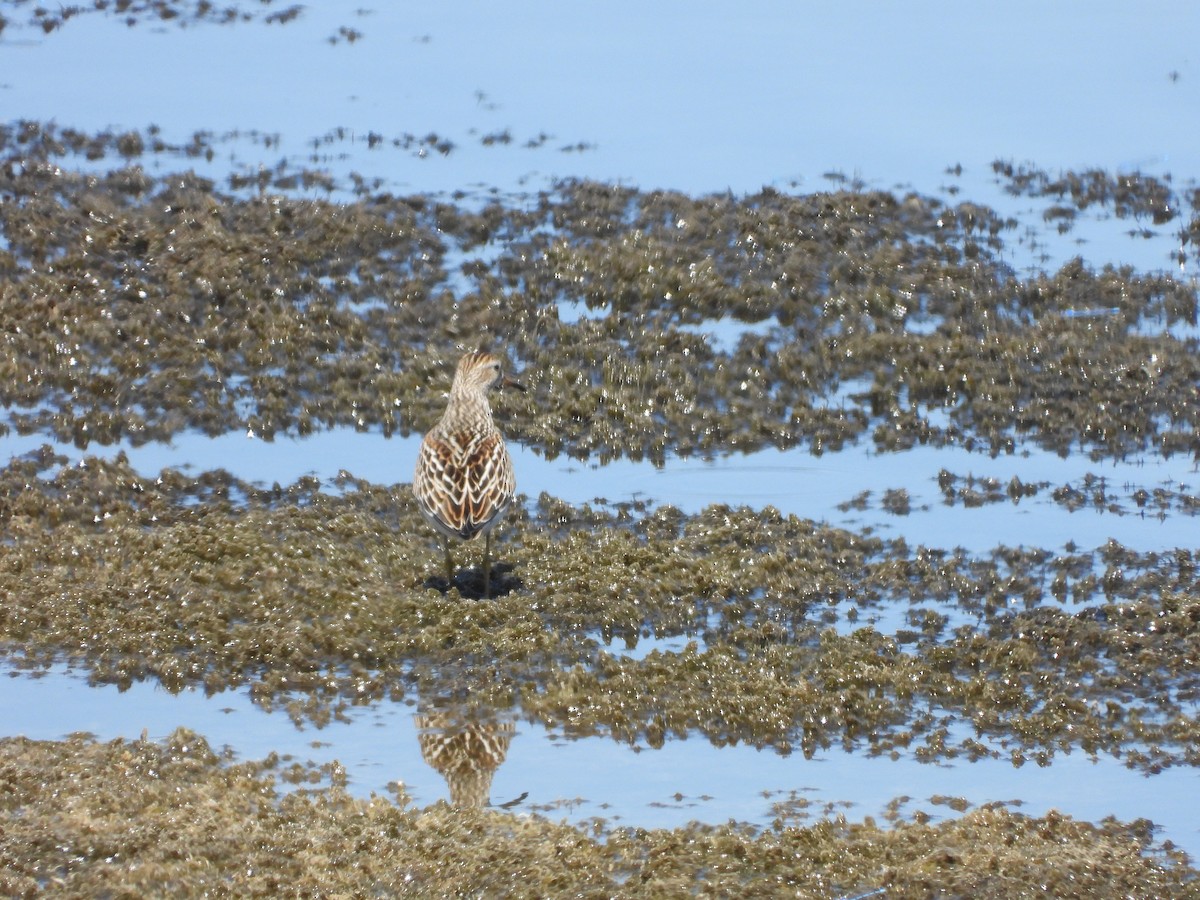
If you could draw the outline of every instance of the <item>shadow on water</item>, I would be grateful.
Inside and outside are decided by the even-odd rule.
[[[516,569],[512,563],[492,561],[488,590],[485,594],[482,566],[456,567],[452,581],[448,583],[444,575],[431,575],[422,585],[446,595],[454,588],[462,598],[474,600],[484,600],[501,598],[524,588],[524,583],[519,576],[515,574]]]

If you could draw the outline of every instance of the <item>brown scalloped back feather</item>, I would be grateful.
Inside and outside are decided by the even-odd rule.
[[[486,392],[503,378],[499,357],[489,353],[468,353],[458,363],[446,411],[439,423],[424,437],[419,452],[413,483],[413,490],[420,510],[429,523],[445,536],[470,539],[493,528],[511,503],[515,493],[515,478],[511,459],[502,436],[494,424]]]

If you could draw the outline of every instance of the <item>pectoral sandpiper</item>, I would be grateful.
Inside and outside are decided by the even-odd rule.
[[[469,540],[483,534],[485,538],[483,569],[483,596],[490,596],[490,532],[514,499],[515,480],[512,462],[502,437],[494,423],[486,392],[497,385],[525,390],[520,384],[504,376],[500,358],[487,352],[467,353],[458,363],[445,413],[439,422],[426,434],[420,447],[412,488],[422,515],[444,538],[447,582],[453,584],[453,563],[450,541],[455,538]]]

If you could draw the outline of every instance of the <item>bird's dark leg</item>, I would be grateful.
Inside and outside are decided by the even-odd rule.
[[[447,585],[447,589],[453,586],[453,561],[451,549],[450,538],[444,538],[445,556],[445,562]]]
[[[483,565],[483,591],[485,599],[490,597],[490,531],[485,534],[485,549]]]

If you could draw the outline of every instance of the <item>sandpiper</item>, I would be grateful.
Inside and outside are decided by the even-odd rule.
[[[486,392],[496,386],[525,388],[504,375],[500,357],[486,352],[467,353],[458,363],[444,417],[426,434],[420,446],[412,488],[422,515],[444,538],[447,583],[453,584],[452,538],[469,540],[484,534],[483,594],[490,597],[490,533],[514,499],[515,480],[512,462],[502,436],[494,423]]]

